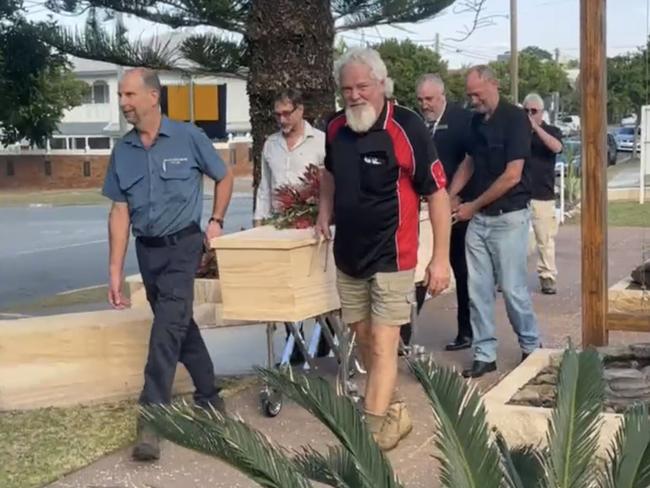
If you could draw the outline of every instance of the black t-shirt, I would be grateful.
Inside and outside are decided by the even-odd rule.
[[[505,172],[507,164],[513,161],[521,159],[527,160],[530,154],[531,144],[531,128],[529,118],[522,109],[501,98],[497,108],[489,119],[485,120],[484,114],[475,113],[472,118],[469,136],[469,154],[473,157],[474,165],[474,183],[477,195],[481,195]],[[479,211],[488,214],[496,214],[525,208],[530,200],[530,187],[529,176],[526,163],[524,166],[521,181],[502,196]]]
[[[373,127],[366,133],[356,133],[347,126],[344,112],[338,113],[328,122],[325,164],[326,169],[332,173],[335,182],[334,213],[336,228],[334,243],[334,255],[337,267],[344,273],[352,277],[367,278],[378,272],[390,272],[415,269],[417,262],[420,196],[429,195],[446,186],[445,170],[437,157],[432,139],[420,117],[409,109],[387,102]]]
[[[555,196],[555,170],[556,154],[547,147],[536,132],[532,132],[531,154],[526,164],[529,170],[531,186],[531,198],[538,200],[554,200]],[[559,128],[546,124],[544,121],[541,126],[548,134],[562,142],[562,134]]]
[[[436,128],[433,138],[437,153],[444,167],[448,181],[451,182],[456,171],[468,152],[468,134],[470,127],[472,116],[471,112],[454,103],[448,102],[444,112]],[[473,177],[465,186],[460,193],[461,198],[465,201],[473,199],[477,196],[473,190]]]

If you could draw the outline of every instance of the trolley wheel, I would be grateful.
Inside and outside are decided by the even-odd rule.
[[[282,408],[283,404],[281,393],[270,390],[262,391],[261,400],[261,404],[263,412],[266,416],[272,418],[277,416],[280,412]]]

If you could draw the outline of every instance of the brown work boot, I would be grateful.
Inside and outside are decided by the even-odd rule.
[[[404,438],[412,431],[413,427],[412,421],[409,413],[406,406],[405,402],[400,400],[395,402],[391,403],[388,410],[393,412],[393,415],[399,419],[398,425],[398,429],[400,440]]]
[[[145,462],[158,460],[160,456],[159,437],[151,427],[147,425],[143,418],[139,418],[137,426],[137,440],[132,452],[132,458],[136,461],[140,461]]]
[[[389,408],[384,417],[374,416],[376,415],[366,414],[369,427],[375,441],[382,451],[388,451],[396,447],[401,439],[400,434],[400,422],[403,410],[402,408]]]

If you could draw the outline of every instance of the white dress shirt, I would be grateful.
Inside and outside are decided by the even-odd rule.
[[[286,184],[296,184],[304,173],[307,167],[312,164],[322,167],[324,163],[325,153],[325,134],[321,131],[312,127],[308,122],[304,120],[304,133],[292,149],[288,148],[286,140],[281,131],[276,132],[267,138],[263,147],[261,166],[261,178],[259,187],[257,192],[256,207],[254,219],[259,220],[269,218],[275,207],[274,192],[279,186]]]

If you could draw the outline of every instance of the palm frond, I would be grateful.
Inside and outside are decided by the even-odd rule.
[[[437,457],[441,463],[441,481],[444,487],[455,488],[459,487],[470,488],[497,488],[502,485],[503,475],[499,463],[499,453],[496,446],[491,442],[486,419],[486,412],[478,394],[456,371],[436,366],[431,358],[427,360],[420,360],[409,362],[410,367],[425,391],[432,405],[437,427],[435,434],[435,444],[440,453]]]
[[[212,34],[207,35],[194,35],[184,40],[180,46],[180,52],[184,58],[195,63],[199,68],[199,70],[209,73],[237,73],[241,68],[247,64],[246,53],[246,46],[244,42],[228,40]]]
[[[167,439],[181,446],[219,458],[248,476],[253,481],[266,488],[307,488],[312,486],[299,469],[282,449],[274,445],[261,433],[247,426],[243,421],[225,416],[216,411],[198,411],[183,403],[178,404],[143,407],[142,413],[157,432]]]
[[[302,375],[293,375],[291,370],[287,372],[264,368],[258,368],[260,375],[267,384],[280,391],[307,410],[326,426],[338,439],[351,456],[359,472],[359,478],[363,484],[358,488],[367,487],[397,488],[401,486],[390,464],[373,439],[358,411],[350,398],[337,395],[325,379],[318,377],[310,377]]]
[[[496,432],[496,443],[501,455],[501,461],[504,471],[506,483],[509,488],[535,488],[539,486],[540,482],[544,475],[542,459],[540,452],[533,445],[518,446],[512,449],[508,447],[507,443],[500,432]]]
[[[591,464],[595,458],[599,437],[604,389],[602,363],[596,350],[588,350],[578,353],[571,347],[565,351],[560,370],[556,406],[551,417],[547,434],[548,444],[548,454],[545,460],[546,484],[547,488],[572,488],[592,485],[595,479],[596,471]]]
[[[294,463],[300,467],[307,477],[315,481],[337,488],[356,488],[364,485],[360,477],[358,469],[353,458],[350,453],[341,446],[330,446],[328,449],[328,456],[324,455],[310,447],[306,447],[294,457]]]
[[[633,407],[626,411],[623,421],[616,434],[611,446],[608,451],[608,466],[600,481],[600,488],[647,488],[650,484],[650,419],[647,405],[641,404]]]

